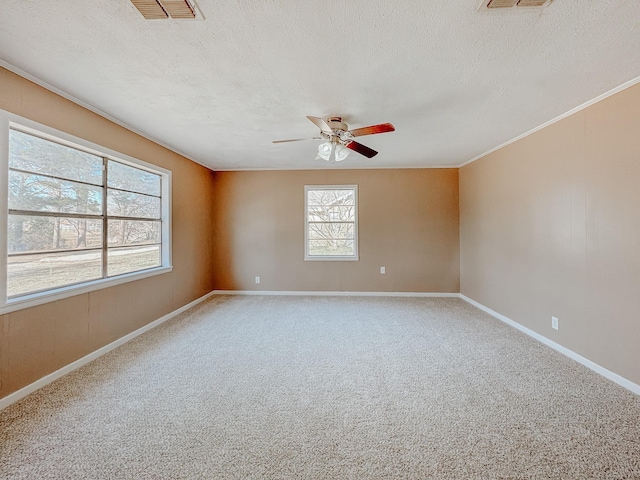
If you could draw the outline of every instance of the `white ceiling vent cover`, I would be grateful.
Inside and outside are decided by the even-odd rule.
[[[486,9],[490,10],[501,9],[532,8],[539,8],[546,7],[554,1],[552,0],[483,0],[480,9]]]

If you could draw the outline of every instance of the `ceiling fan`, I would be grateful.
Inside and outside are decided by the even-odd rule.
[[[374,157],[378,152],[364,145],[353,140],[354,137],[395,131],[395,127],[390,123],[379,124],[352,130],[349,130],[348,125],[342,121],[341,117],[330,117],[325,120],[319,117],[307,116],[308,119],[320,128],[320,137],[318,137],[273,141],[273,143],[282,143],[309,140],[327,140],[319,146],[317,159],[323,159],[327,161],[342,161],[348,156],[351,150],[370,158]]]

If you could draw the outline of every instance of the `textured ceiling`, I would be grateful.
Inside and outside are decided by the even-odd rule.
[[[640,0],[556,0],[545,10],[478,12],[479,1],[371,0],[197,0],[205,20],[145,20],[128,0],[2,0],[0,19],[0,60],[212,169],[283,168],[287,169],[386,167],[457,166],[640,75]],[[344,162],[334,165],[314,159],[318,141],[272,145],[271,140],[317,136],[318,130],[305,116],[342,115],[351,128],[386,122],[394,123],[397,132],[363,137],[359,141],[381,152],[371,160],[354,153]]]

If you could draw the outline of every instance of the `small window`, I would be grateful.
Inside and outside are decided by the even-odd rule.
[[[344,185],[342,186],[305,186],[305,260],[358,260],[357,237],[357,185]]]
[[[3,146],[3,172],[8,190],[4,200],[7,209],[3,221],[6,228],[6,249],[4,257],[4,306],[46,297],[49,301],[66,296],[89,284],[98,289],[112,280],[126,281],[125,274],[153,273],[170,265],[169,192],[170,172],[110,151],[77,139],[73,142],[61,132],[56,132],[60,137],[51,134],[51,129],[41,126],[42,130],[4,120],[3,125],[8,129],[8,145]]]

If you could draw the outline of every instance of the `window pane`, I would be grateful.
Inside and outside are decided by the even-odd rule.
[[[354,190],[349,189],[341,190],[328,189],[326,190],[308,190],[308,205],[322,205],[326,206],[331,205],[354,205],[355,201]]]
[[[110,247],[115,246],[124,246],[140,244],[151,244],[160,243],[161,239],[161,222],[157,221],[144,221],[122,220],[109,220],[108,235],[108,244]]]
[[[9,208],[22,210],[75,213],[100,215],[102,211],[102,187],[51,178],[33,174],[9,171]]]
[[[12,257],[8,258],[7,276],[8,278],[7,293],[9,297],[46,289],[50,289],[100,278],[102,273],[102,258],[100,249],[80,252],[60,252]]]
[[[160,209],[161,207],[160,198],[146,195],[109,189],[107,195],[107,214],[110,216],[119,216],[158,219],[160,218]]]
[[[79,150],[12,129],[9,133],[9,167],[74,180],[100,185],[102,184],[102,158]]]
[[[309,240],[331,240],[335,239],[348,240],[346,239],[353,240],[354,236],[354,223],[309,223]]]
[[[147,246],[118,248],[110,248],[108,251],[108,275],[112,276],[137,271],[159,266],[161,265],[160,258],[160,254],[161,250],[160,245],[151,245]]]
[[[307,209],[306,215],[307,243],[306,255],[310,257],[351,257],[355,260],[357,247],[356,242],[357,231],[356,218],[357,214],[356,209],[356,187],[340,186],[336,188],[306,187],[307,197],[306,201]]]
[[[95,219],[87,219],[56,217],[8,215],[8,254],[14,253],[36,251],[79,249],[93,248],[102,246],[102,221]]]
[[[350,256],[355,255],[353,240],[309,240],[309,256]]]
[[[150,195],[160,196],[161,192],[161,176],[114,161],[108,161],[108,187],[149,194]]]
[[[308,217],[309,221],[355,221],[355,206],[308,206]]]

